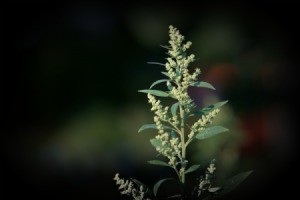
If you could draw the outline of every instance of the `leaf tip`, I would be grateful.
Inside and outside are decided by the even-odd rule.
[[[248,176],[254,172],[254,170],[250,170],[244,173],[246,173],[246,176]]]

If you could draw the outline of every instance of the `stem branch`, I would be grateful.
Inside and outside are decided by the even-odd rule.
[[[180,104],[180,109],[181,131],[181,135],[180,133],[181,139],[182,153],[181,158],[182,156],[181,166],[183,169],[183,170],[180,175],[181,175],[181,181],[184,185],[185,181],[185,165],[186,151],[185,140],[184,123],[184,110]]]

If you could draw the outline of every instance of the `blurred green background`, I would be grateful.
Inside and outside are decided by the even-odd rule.
[[[137,131],[142,124],[152,123],[152,114],[145,95],[136,91],[147,88],[156,80],[162,78],[160,66],[146,65],[147,61],[165,62],[166,52],[160,46],[168,43],[168,25],[173,24],[193,43],[191,51],[200,59],[192,65],[202,68],[202,79],[213,84],[218,90],[193,89],[189,91],[199,106],[209,105],[218,101],[230,100],[214,123],[230,128],[229,132],[206,141],[192,145],[189,158],[203,166],[213,158],[217,158],[218,178],[219,183],[238,172],[254,169],[254,174],[233,194],[229,195],[227,199],[250,199],[257,198],[263,193],[267,194],[276,189],[288,187],[287,172],[294,170],[295,165],[297,138],[294,132],[295,119],[291,116],[296,82],[293,44],[296,33],[294,32],[296,16],[292,5],[288,3],[268,1],[252,1],[247,3],[229,2],[217,2],[177,3],[173,2],[109,3],[91,2],[55,3],[48,1],[42,3],[15,2],[2,7],[1,56],[1,94],[1,114],[3,125],[2,129],[1,196],[9,195],[11,199],[21,196],[32,199],[74,198],[89,199],[121,199],[112,179],[114,173],[119,172],[125,177],[133,177],[151,185],[157,180],[173,174],[166,169],[148,165],[146,161],[154,158],[156,154],[148,140],[156,135],[152,130],[137,135]],[[195,174],[189,178],[197,178]]]

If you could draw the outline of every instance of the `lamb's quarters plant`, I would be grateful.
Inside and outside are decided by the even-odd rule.
[[[167,56],[165,64],[153,62],[149,64],[157,64],[165,67],[165,71],[161,71],[165,78],[154,82],[149,89],[139,90],[139,92],[147,94],[148,101],[151,105],[151,109],[154,113],[153,124],[144,124],[137,132],[141,132],[147,129],[157,129],[157,135],[149,141],[162,158],[161,160],[152,160],[147,162],[150,164],[168,167],[174,171],[177,177],[175,178],[165,178],[156,182],[152,190],[136,179],[127,180],[121,179],[117,173],[114,178],[119,188],[121,194],[130,196],[135,200],[139,200],[162,199],[157,196],[161,185],[170,181],[176,181],[179,187],[178,192],[167,198],[178,199],[204,199],[206,200],[220,197],[233,189],[249,175],[251,171],[241,173],[228,180],[228,182],[221,186],[215,186],[214,182],[215,178],[216,164],[214,158],[206,167],[202,168],[202,175],[195,180],[196,184],[190,189],[186,187],[187,180],[186,175],[200,169],[200,164],[191,164],[186,156],[187,150],[190,144],[194,141],[204,140],[221,133],[227,132],[229,130],[219,125],[213,125],[213,120],[217,117],[221,107],[229,101],[224,101],[216,103],[202,109],[198,109],[188,93],[188,87],[195,87],[216,90],[211,84],[203,81],[199,81],[199,77],[201,70],[197,67],[192,73],[189,69],[190,64],[195,60],[195,55],[186,53],[192,44],[190,41],[184,43],[184,38],[175,27],[169,26],[169,32],[170,40],[168,46],[161,46],[167,50]],[[165,98],[172,98],[174,102],[171,106],[164,106],[158,97]],[[166,84],[166,91],[162,91],[153,89],[156,85],[162,83]],[[188,125],[187,118],[194,118],[193,123]]]

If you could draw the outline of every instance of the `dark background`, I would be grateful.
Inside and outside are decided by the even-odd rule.
[[[145,64],[149,61],[164,62],[164,50],[158,46],[168,42],[168,25],[173,24],[194,44],[191,50],[200,60],[195,64],[201,67],[204,80],[211,82],[217,89],[216,93],[193,91],[199,105],[206,104],[202,100],[203,94],[212,96],[212,100],[230,100],[230,104],[224,110],[223,123],[233,131],[231,136],[208,141],[207,146],[193,147],[194,154],[200,150],[199,162],[215,157],[219,158],[219,178],[224,179],[241,171],[253,169],[254,173],[234,192],[228,195],[226,199],[257,199],[263,195],[288,199],[297,193],[299,183],[298,152],[297,118],[298,68],[298,7],[294,1],[251,1],[240,3],[231,1],[163,2],[120,3],[116,2],[79,2],[59,3],[45,2],[12,2],[1,5],[1,153],[0,194],[3,199],[13,199],[17,197],[33,199],[69,199],[73,198],[88,199],[121,199],[112,179],[115,173],[119,171],[124,178],[134,177],[150,185],[169,172],[146,164],[155,154],[148,141],[152,134],[136,135],[137,130],[142,124],[151,122],[152,116],[144,95],[137,93],[138,89],[146,88],[155,80],[161,78],[159,67]]]

